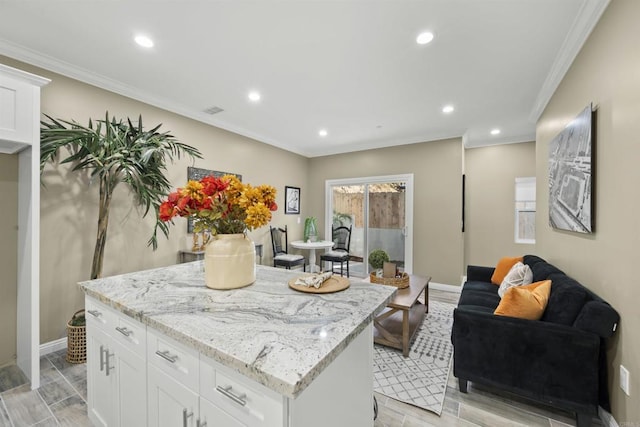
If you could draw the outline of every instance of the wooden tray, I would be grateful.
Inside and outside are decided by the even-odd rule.
[[[298,278],[291,279],[288,283],[289,287],[293,289],[301,292],[321,294],[324,293],[331,293],[341,291],[348,288],[350,285],[349,279],[345,277],[339,276],[332,276],[323,283],[320,288],[310,287],[302,285],[296,285],[295,282]]]

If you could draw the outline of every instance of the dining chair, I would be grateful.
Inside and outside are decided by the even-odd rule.
[[[352,225],[348,226],[350,227],[342,226],[332,229],[332,238],[334,245],[332,249],[321,255],[321,262],[328,261],[326,262],[331,262],[331,271],[334,272],[334,263],[340,263],[340,275],[343,276],[343,266],[346,262],[346,269],[347,277],[350,277],[349,269],[350,247],[350,242],[352,229]]]
[[[303,255],[295,254],[289,254],[288,249],[287,226],[283,228],[275,228],[270,226],[270,231],[273,253],[273,263],[274,267],[282,266],[288,269],[297,266],[303,266],[303,271],[307,271],[305,266],[306,261]]]

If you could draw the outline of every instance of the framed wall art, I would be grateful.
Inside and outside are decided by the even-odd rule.
[[[300,188],[297,187],[285,186],[285,214],[300,214]]]
[[[594,144],[594,113],[590,103],[572,122],[549,143],[549,223],[555,229],[572,231],[582,233],[593,233],[594,226],[593,207],[593,163],[592,152]]]

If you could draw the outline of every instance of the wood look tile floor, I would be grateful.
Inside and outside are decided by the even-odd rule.
[[[470,382],[468,394],[458,393],[457,380],[451,372],[445,397],[444,406],[441,416],[375,393],[379,409],[378,417],[374,423],[374,427],[409,427],[450,426],[475,427],[532,426],[558,427],[575,426],[573,414],[538,405],[477,386]],[[31,391],[27,379],[15,365],[0,368],[0,427],[59,426],[80,427],[91,426],[87,416],[86,364],[73,365],[65,361],[66,349],[41,357],[41,388]],[[433,300],[457,304],[459,294],[431,289],[429,297]],[[600,425],[600,420],[594,419],[593,426]],[[351,427],[347,426],[326,426],[331,427]]]

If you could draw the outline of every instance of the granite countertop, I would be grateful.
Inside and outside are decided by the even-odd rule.
[[[257,279],[254,284],[240,289],[223,291],[210,289],[205,286],[202,260],[162,268],[97,279],[79,283],[86,294],[200,352],[205,355],[287,397],[295,397],[311,383],[372,320],[374,314],[384,307],[397,291],[395,287],[371,284],[352,278],[350,288],[340,292],[327,294],[312,294],[295,291],[287,285],[288,281],[302,273],[257,265]]]

